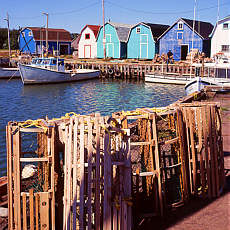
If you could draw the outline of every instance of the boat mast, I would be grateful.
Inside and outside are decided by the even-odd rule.
[[[11,53],[10,40],[10,35],[9,22],[9,16],[7,11],[7,15],[6,19],[3,19],[7,21],[8,33],[8,42],[9,56],[9,61],[11,57]],[[9,64],[10,66],[10,61]]]
[[[103,44],[104,58],[106,58],[106,54],[105,43],[106,42],[105,35],[105,22],[104,7],[104,0],[102,0],[102,4],[103,18]]]
[[[191,69],[192,67],[193,59],[192,54],[194,46],[194,36],[195,24],[196,10],[196,0],[195,0],[194,5],[194,11],[193,20],[193,24],[192,39],[192,47],[190,53],[191,51],[191,64],[190,62],[191,65]],[[192,71],[190,71],[190,79],[191,77]]]
[[[44,16],[45,14],[47,18],[46,29],[46,46],[47,56],[48,54],[48,15],[50,14],[46,13],[43,13]]]

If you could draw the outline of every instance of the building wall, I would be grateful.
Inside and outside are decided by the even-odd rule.
[[[36,44],[33,38],[33,35],[31,30],[27,28],[26,28],[20,32],[19,37],[19,50],[24,53],[36,54]],[[22,32],[24,34],[24,38],[22,34]]]
[[[156,48],[155,43],[153,39],[151,29],[148,27],[144,25],[140,24],[132,28],[130,34],[129,39],[127,45],[127,57],[130,58],[136,58],[153,59],[155,55],[156,51]],[[137,33],[137,27],[140,28],[140,33]]]
[[[85,57],[92,58],[96,58],[97,56],[97,45],[95,36],[92,30],[88,27],[87,26],[83,32],[82,31],[81,37],[79,42],[78,53],[78,57],[81,58],[87,58]],[[91,52],[91,53],[88,57],[86,53],[87,48],[86,50],[85,46],[90,46]],[[85,39],[85,34],[90,34],[90,39]]]
[[[109,57],[116,58],[120,58],[126,55],[126,52],[124,55],[124,50],[122,49],[121,48],[120,42],[115,28],[109,24],[106,24],[105,27],[106,45],[105,43],[106,51],[106,56]],[[104,58],[103,43],[103,27],[101,27],[99,31],[97,42],[97,57],[100,58]]]
[[[193,32],[191,28],[189,27],[184,23],[183,25],[183,29],[178,29],[178,23],[168,31],[160,38],[159,43],[159,51],[160,55],[165,54],[170,50],[171,50],[173,54],[174,60],[178,61],[181,60],[181,45],[188,45],[188,53],[192,47],[192,42]],[[195,33],[194,32],[193,47],[194,49],[198,49],[201,52],[206,51],[207,50],[203,50],[203,41],[201,37]],[[182,39],[178,39],[178,38],[181,34],[178,35],[178,33],[182,33]]]
[[[211,40],[211,56],[212,56],[219,52],[223,52],[222,50],[222,45],[229,45],[230,47],[230,19],[226,20],[225,19],[222,23],[218,24],[215,30]],[[224,23],[228,23],[228,29],[224,29],[223,26]],[[224,52],[227,56],[230,56],[230,51],[228,52]]]

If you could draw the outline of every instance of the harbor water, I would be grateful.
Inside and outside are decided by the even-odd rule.
[[[185,95],[184,86],[158,84],[132,81],[112,80],[105,79],[107,80],[95,80],[80,82],[57,84],[24,86],[20,80],[0,80],[0,176],[6,175],[6,169],[7,165],[6,158],[6,151],[5,128],[8,121],[24,121],[28,119],[34,119],[45,118],[47,115],[49,119],[61,117],[65,115],[65,113],[72,112],[79,114],[87,114],[99,112],[103,115],[109,115],[114,112],[123,110],[126,111],[144,107],[157,107],[166,106],[184,96]]]

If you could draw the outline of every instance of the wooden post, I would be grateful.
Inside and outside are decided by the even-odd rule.
[[[41,230],[45,230],[49,229],[49,215],[47,215],[49,212],[49,193],[47,192],[43,192],[39,193],[40,195],[40,228]]]
[[[158,173],[157,175],[158,183],[158,190],[160,205],[160,212],[162,217],[163,215],[163,202],[161,182],[161,175],[160,162],[160,158],[158,146],[158,142],[157,129],[156,119],[156,115],[155,112],[152,116],[152,125],[153,137],[155,145],[155,153],[154,153],[156,165],[156,169]]]
[[[27,209],[26,204],[26,195],[24,192],[22,196],[23,210],[23,230],[27,230],[27,218],[26,207]]]
[[[30,210],[30,229],[33,230],[34,230],[34,196],[33,189],[30,189],[29,192],[29,202],[30,206],[29,204]]]
[[[12,177],[12,142],[11,125],[9,121],[7,128],[6,126],[6,132],[7,150],[7,176],[8,184],[7,182],[8,200],[8,228],[11,230],[13,230],[13,189],[12,182],[13,184]]]

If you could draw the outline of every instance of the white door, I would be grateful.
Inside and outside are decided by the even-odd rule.
[[[91,58],[91,45],[85,45],[84,48],[84,58]]]

